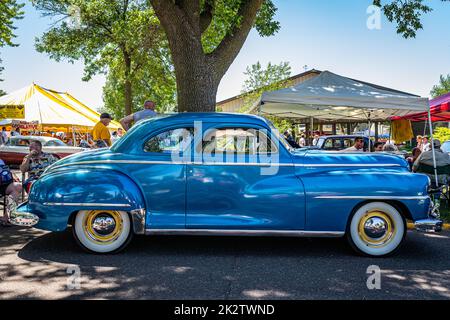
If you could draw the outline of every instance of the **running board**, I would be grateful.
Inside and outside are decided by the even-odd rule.
[[[283,237],[326,237],[330,238],[341,237],[345,235],[345,232],[333,231],[311,231],[289,230],[240,230],[206,229],[146,229],[145,234],[148,235],[171,235],[214,236],[260,236]]]

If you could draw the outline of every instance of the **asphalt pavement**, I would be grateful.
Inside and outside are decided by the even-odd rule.
[[[99,256],[85,253],[74,242],[70,232],[54,233],[19,227],[0,228],[0,299],[214,299],[450,299],[450,232],[446,231],[440,234],[420,234],[410,231],[404,245],[397,255],[387,258],[368,258],[355,255],[342,239],[268,238],[216,237],[136,237],[124,252],[114,255]],[[370,270],[381,270],[379,277]]]

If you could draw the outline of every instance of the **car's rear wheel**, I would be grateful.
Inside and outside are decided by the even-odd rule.
[[[406,234],[406,221],[397,209],[388,203],[380,202],[371,202],[360,207],[353,215],[349,223],[346,236],[352,248],[361,254],[380,257],[392,254],[398,250],[403,242]]]
[[[75,239],[82,248],[90,252],[97,253],[117,253],[128,245],[131,240],[133,234],[129,215],[125,212],[121,211],[101,210],[82,210],[77,213],[74,221],[73,232]]]

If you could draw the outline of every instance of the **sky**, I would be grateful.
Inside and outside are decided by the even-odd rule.
[[[367,10],[372,0],[274,0],[278,9],[276,18],[281,24],[280,32],[271,37],[261,38],[256,31],[252,31],[237,57],[221,81],[218,92],[217,102],[241,93],[244,80],[246,67],[260,61],[264,66],[269,62],[277,64],[286,61],[290,63],[293,76],[308,69],[328,70],[341,75],[428,97],[432,86],[438,83],[440,74],[450,74],[450,3],[443,3],[439,0],[425,0],[434,10],[423,17],[424,29],[419,31],[415,39],[405,39],[396,33],[395,27],[383,17],[379,29],[369,29],[366,24],[369,17]],[[17,47],[0,49],[0,58],[5,69],[1,75],[4,81],[0,83],[0,88],[8,93],[26,86],[34,82],[42,86],[56,90],[69,92],[85,103],[96,109],[102,106],[102,88],[106,78],[100,74],[88,82],[81,81],[84,66],[81,61],[73,64],[51,60],[47,55],[36,52],[34,46],[35,38],[40,36],[51,27],[51,20],[44,18],[26,1],[24,18],[16,23],[17,28],[15,42],[21,45]]]

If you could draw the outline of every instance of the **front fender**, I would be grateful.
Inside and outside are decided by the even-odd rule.
[[[40,218],[39,222],[36,227],[42,229],[54,231],[60,231],[66,229],[71,213],[81,210],[118,210],[130,212],[132,215],[135,232],[141,233],[145,225],[145,203],[144,198],[141,191],[131,178],[120,172],[109,169],[91,169],[83,168],[75,169],[71,168],[46,174],[33,184],[29,197],[28,208]],[[139,225],[144,221],[143,227]]]
[[[426,218],[428,214],[430,202],[427,192],[429,180],[426,176],[409,172],[405,170],[399,170],[384,168],[346,168],[337,166],[333,167],[301,168],[299,175],[305,186],[306,198],[306,230],[320,230],[345,231],[350,215],[357,206],[366,201],[379,201],[399,203],[408,210],[413,221]]]

